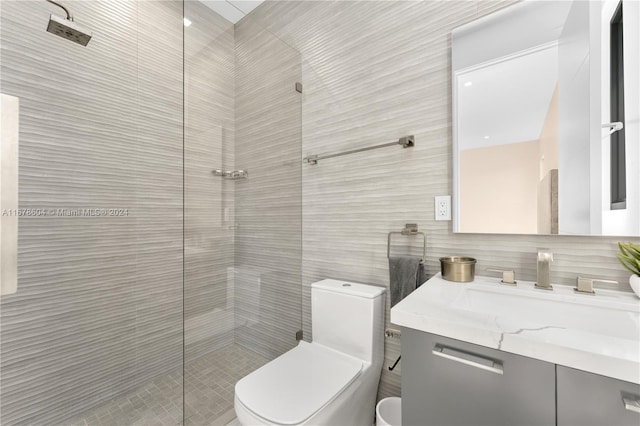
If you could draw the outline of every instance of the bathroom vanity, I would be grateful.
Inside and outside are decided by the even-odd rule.
[[[640,301],[633,293],[599,290],[593,296],[576,294],[571,286],[554,285],[553,291],[537,290],[532,282],[519,281],[516,286],[500,285],[500,279],[479,277],[467,284],[444,281],[439,273],[391,309],[391,322],[402,327],[402,415],[404,424],[445,425],[471,424],[478,425],[640,425]]]

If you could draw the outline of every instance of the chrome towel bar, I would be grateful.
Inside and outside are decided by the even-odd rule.
[[[401,138],[397,141],[368,147],[350,150],[337,153],[330,154],[316,155],[310,155],[304,158],[303,162],[313,165],[318,164],[318,161],[326,159],[362,152],[391,146],[400,145],[404,148],[409,148],[415,146],[415,141],[413,135],[409,135]]]

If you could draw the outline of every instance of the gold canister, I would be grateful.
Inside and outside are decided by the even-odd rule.
[[[443,279],[456,282],[470,282],[474,280],[476,259],[470,257],[452,256],[449,256],[440,258],[441,267],[441,271]]]

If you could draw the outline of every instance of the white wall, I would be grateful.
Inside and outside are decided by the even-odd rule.
[[[459,183],[459,200],[458,207],[460,211],[459,232],[471,232],[525,234],[537,234],[538,222],[539,140],[528,141],[459,151],[458,160],[460,164]]]
[[[600,203],[597,207],[602,213],[602,231],[608,235],[640,235],[640,143],[640,75],[640,65],[639,61],[640,53],[640,3],[633,1],[625,1],[623,5],[624,21],[624,44],[625,104],[626,159],[627,185],[627,205],[625,210],[610,210],[610,151],[609,138],[606,130],[597,129],[601,136],[597,141],[601,156],[600,168],[601,172],[601,192],[603,196]],[[597,124],[610,122],[609,109],[609,65],[608,61],[609,53],[609,31],[602,31],[600,41],[603,59],[601,70],[602,75],[601,98],[601,121]],[[606,0],[602,6],[600,27],[608,26],[611,16],[618,4],[618,0]]]
[[[589,87],[590,81],[589,56],[590,38],[589,25],[589,2],[573,2],[559,41],[559,80],[558,84],[559,120],[558,131],[559,141],[558,164],[559,174],[559,233],[570,235],[588,235],[590,231],[590,192],[589,188],[590,176],[590,109]]]
[[[452,70],[457,71],[478,64],[523,51],[555,41],[560,37],[564,24],[571,7],[571,2],[565,1],[548,1],[546,2],[522,2],[513,6],[508,11],[500,11],[452,31],[452,38],[456,48],[452,52]]]
[[[17,268],[18,216],[13,213],[18,207],[18,163],[19,141],[19,98],[0,93],[0,296],[17,292]]]

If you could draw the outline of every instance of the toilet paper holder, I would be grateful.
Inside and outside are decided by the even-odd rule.
[[[388,366],[388,370],[392,372],[400,361],[401,359],[401,355],[400,355],[393,364],[394,365]]]
[[[385,329],[385,337],[390,338],[400,338],[401,336],[401,330],[389,327]],[[391,366],[387,366],[389,371],[393,371],[399,362],[401,358],[401,354]]]

